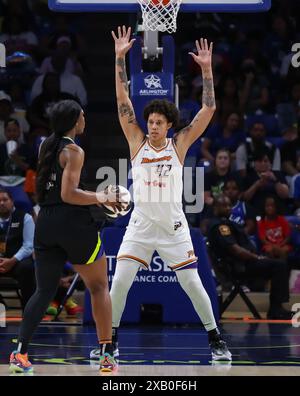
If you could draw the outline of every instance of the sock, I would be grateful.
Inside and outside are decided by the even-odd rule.
[[[112,330],[112,341],[113,343],[117,343],[118,341],[118,329],[117,327],[113,327]]]
[[[111,340],[106,340],[103,342],[104,341],[100,341],[100,356],[104,355],[104,353],[107,353],[113,356],[113,346]]]
[[[28,348],[28,344],[23,342],[20,342],[18,343],[17,352],[22,354],[23,355],[27,353]]]
[[[213,341],[220,340],[221,338],[220,332],[218,328],[215,328],[215,329],[208,331],[208,338],[210,344]]]

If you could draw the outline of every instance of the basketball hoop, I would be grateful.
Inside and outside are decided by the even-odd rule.
[[[182,0],[137,0],[141,7],[143,20],[143,27],[145,31],[156,31],[172,33],[176,31],[176,20],[177,16]]]

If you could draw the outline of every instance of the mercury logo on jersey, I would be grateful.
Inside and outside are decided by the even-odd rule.
[[[171,161],[172,157],[173,156],[162,156],[164,157],[154,158],[149,158],[143,157],[141,163],[141,164],[146,163],[154,163],[164,161]]]

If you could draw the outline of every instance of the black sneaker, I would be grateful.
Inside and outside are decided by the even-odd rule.
[[[291,312],[287,310],[282,307],[281,307],[274,309],[270,309],[267,313],[267,319],[274,320],[291,320],[293,315],[292,312]]]
[[[211,342],[210,345],[212,356],[212,360],[215,361],[232,361],[232,355],[228,349],[227,345],[225,341],[221,339],[216,339]]]

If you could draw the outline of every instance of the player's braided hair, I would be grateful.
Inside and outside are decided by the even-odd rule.
[[[62,100],[54,105],[51,111],[50,118],[50,122],[53,133],[43,142],[41,147],[37,169],[36,188],[38,202],[41,203],[45,200],[46,186],[49,179],[54,162],[56,158],[61,138],[74,127],[79,117],[82,110],[81,106],[75,100]]]

